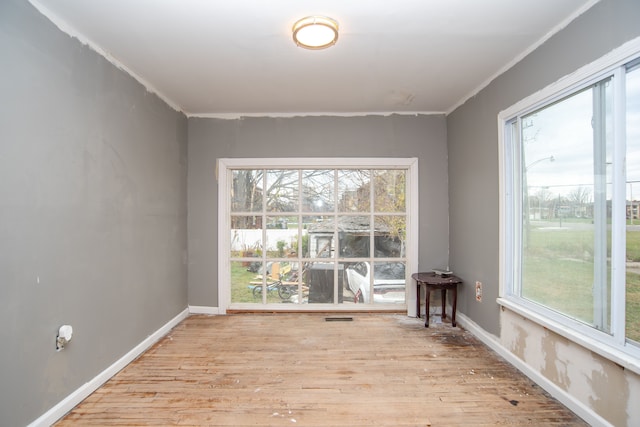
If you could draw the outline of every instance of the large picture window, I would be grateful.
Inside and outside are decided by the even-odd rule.
[[[415,250],[410,238],[410,214],[412,186],[417,170],[415,159],[284,159],[221,159],[220,164],[220,231],[221,237],[220,256],[229,262],[221,262],[220,280],[224,305],[237,308],[279,307],[279,309],[347,306],[351,309],[393,308],[404,310],[407,305],[409,276]]]
[[[503,283],[500,302],[560,331],[564,331],[581,342],[597,342],[614,352],[637,356],[640,352],[640,219],[638,210],[640,195],[640,70],[637,60],[626,60],[593,73],[593,76],[560,88],[543,99],[535,99],[519,105],[517,110],[501,113],[503,154]]]

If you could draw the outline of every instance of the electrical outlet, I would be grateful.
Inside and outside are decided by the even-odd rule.
[[[481,302],[482,300],[482,284],[480,281],[476,281],[475,288],[476,301]]]

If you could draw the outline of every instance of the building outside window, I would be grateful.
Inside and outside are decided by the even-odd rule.
[[[219,190],[220,216],[223,220],[219,225],[220,235],[229,238],[220,245],[220,253],[228,262],[221,263],[220,280],[224,305],[232,307],[269,307],[313,309],[314,304],[348,305],[352,308],[393,307],[403,309],[407,306],[408,265],[415,264],[415,250],[410,231],[418,225],[409,221],[417,172],[417,161],[413,159],[250,159],[221,159]],[[416,199],[412,209],[418,208]]]
[[[546,325],[556,325],[555,331],[567,331],[571,338],[599,343],[612,352],[619,352],[637,357],[640,353],[640,223],[637,210],[640,193],[640,61],[627,57],[622,61],[599,69],[579,81],[560,84],[543,98],[537,96],[501,113],[503,202],[503,285],[500,302]]]

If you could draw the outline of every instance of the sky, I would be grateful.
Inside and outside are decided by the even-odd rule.
[[[587,89],[572,96],[523,118],[523,131],[525,164],[527,169],[527,182],[534,194],[538,188],[546,187],[553,194],[566,195],[578,186],[593,186],[593,130],[591,122],[593,115],[593,90]],[[626,77],[627,111],[626,117],[627,167],[627,198],[633,188],[633,199],[640,199],[640,67],[628,72]],[[609,114],[613,104],[611,101],[612,85],[607,83],[607,109]],[[611,145],[607,144],[607,158],[608,168],[614,167],[611,163]],[[607,120],[607,138],[612,140],[612,130],[611,121]]]

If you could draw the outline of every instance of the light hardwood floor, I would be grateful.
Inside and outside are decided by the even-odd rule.
[[[490,425],[581,426],[586,424],[468,333],[447,323],[424,328],[423,321],[397,314],[239,314],[223,316],[190,316],[148,351],[119,373],[58,422],[57,426],[120,425],[277,426],[486,426]],[[332,321],[337,317],[352,317],[353,321]]]

